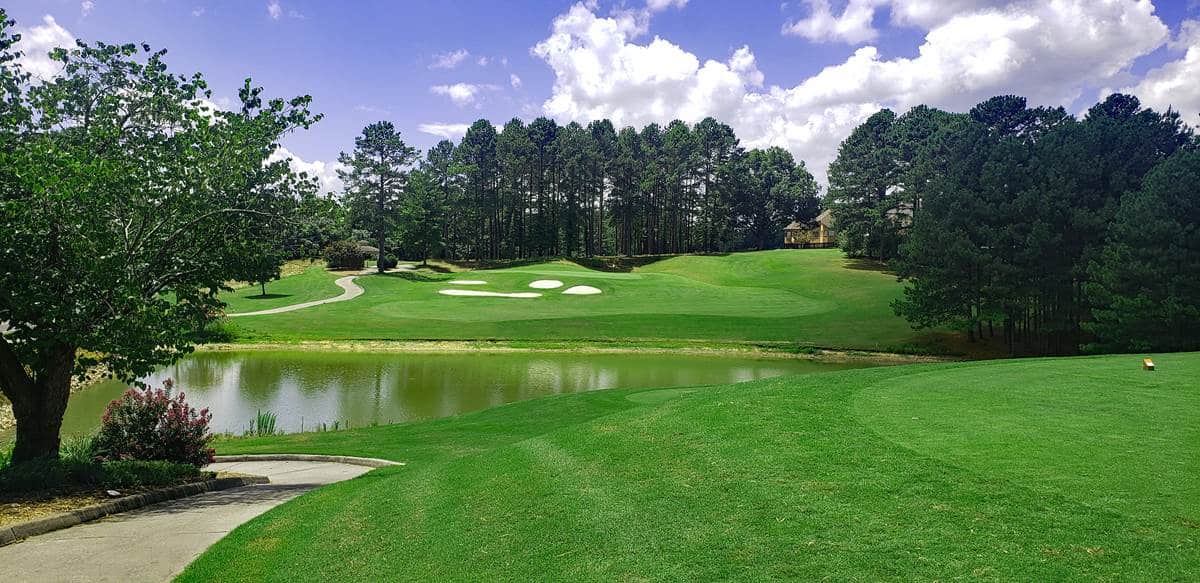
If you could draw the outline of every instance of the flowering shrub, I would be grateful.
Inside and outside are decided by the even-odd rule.
[[[171,398],[172,383],[168,378],[162,389],[129,389],[119,398],[110,403],[102,419],[102,425],[94,443],[97,459],[104,461],[127,460],[158,460],[198,465],[212,463],[214,450],[207,446],[212,437],[208,427],[211,417],[208,409],[196,410],[186,403],[183,392]]]

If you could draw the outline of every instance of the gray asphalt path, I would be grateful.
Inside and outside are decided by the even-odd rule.
[[[170,580],[207,548],[239,525],[284,502],[322,485],[349,479],[371,470],[367,467],[330,462],[255,461],[212,464],[209,469],[269,476],[271,483],[207,493],[153,505],[62,530],[34,537],[0,548],[0,582],[157,582]]]

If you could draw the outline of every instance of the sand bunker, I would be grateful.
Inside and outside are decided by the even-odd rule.
[[[592,295],[601,294],[602,290],[591,286],[581,285],[571,287],[561,292],[563,295]]]
[[[553,289],[561,287],[565,284],[558,280],[536,280],[529,284],[529,288],[540,289]]]
[[[488,283],[486,281],[478,280],[453,280],[446,283],[457,285],[485,285]]]
[[[543,294],[532,292],[525,292],[507,293],[472,290],[449,289],[439,290],[440,294],[452,296],[485,297],[522,298],[537,298]]]

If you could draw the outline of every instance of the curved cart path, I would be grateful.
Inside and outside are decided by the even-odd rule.
[[[246,461],[212,464],[208,469],[268,476],[271,483],[211,492],[161,503],[31,538],[0,548],[0,581],[31,581],[48,582],[71,581],[157,582],[170,580],[207,548],[237,526],[282,503],[319,486],[352,478],[369,471],[369,467],[339,463],[303,461]]]
[[[325,304],[351,300],[360,296],[364,292],[363,288],[353,281],[357,275],[352,275],[337,279],[334,283],[344,290],[341,295],[330,298],[251,312],[226,314],[227,317],[238,317],[264,315],[288,312]]]

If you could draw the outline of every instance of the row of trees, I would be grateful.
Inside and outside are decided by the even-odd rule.
[[[383,256],[389,241],[395,241],[405,255],[482,261],[533,257],[654,254],[774,248],[782,244],[783,227],[792,220],[814,218],[819,210],[818,188],[811,174],[783,148],[744,151],[730,127],[708,118],[690,127],[681,121],[617,131],[609,120],[561,125],[545,117],[528,124],[514,118],[499,131],[485,119],[472,124],[458,146],[447,140],[438,143],[413,167],[416,157],[389,121],[367,125],[351,153],[342,155],[345,205],[350,226],[369,232]]]
[[[894,309],[917,327],[950,325],[965,331],[973,339],[1000,335],[1011,353],[1072,353],[1083,350],[1200,349],[1200,167],[1196,139],[1177,113],[1142,108],[1135,97],[1115,93],[1078,120],[1060,108],[1028,108],[1023,98],[1002,95],[983,102],[964,115],[921,106],[899,116],[885,109],[866,120],[843,144],[831,169],[828,198],[846,253],[888,261],[908,287]]]

